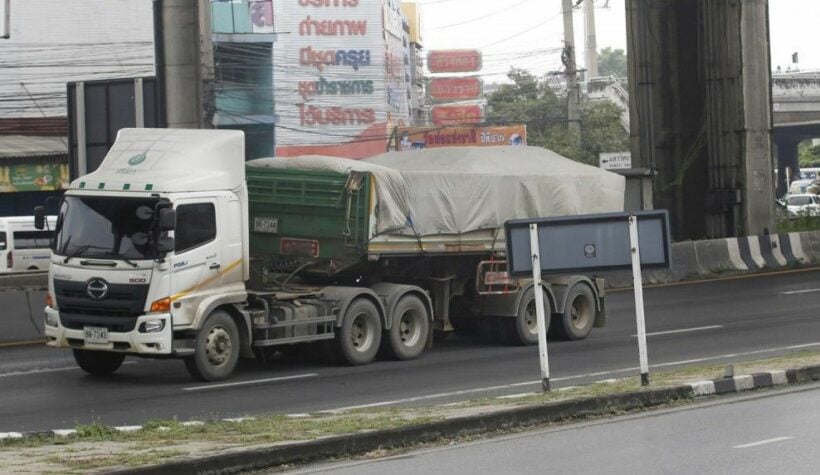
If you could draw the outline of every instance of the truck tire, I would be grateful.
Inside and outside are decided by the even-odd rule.
[[[505,344],[521,346],[538,344],[536,301],[534,295],[534,286],[525,291],[522,298],[516,315],[512,318],[499,318],[499,327],[501,339]],[[550,325],[550,317],[552,312],[549,298],[544,293],[545,319],[545,327],[548,329]]]
[[[596,311],[595,298],[593,293],[589,286],[584,284],[576,284],[568,291],[566,299],[566,303],[562,317],[554,321],[552,329],[556,337],[565,340],[577,340],[586,338],[592,330],[594,324]]]
[[[360,365],[367,364],[373,361],[378,351],[381,342],[382,328],[380,316],[376,305],[368,299],[358,298],[352,302],[345,312],[341,326],[338,330],[336,337],[337,345],[342,361],[349,365]]]
[[[123,353],[99,351],[93,351],[74,349],[73,353],[75,360],[79,367],[89,374],[97,376],[103,376],[113,374],[122,364],[126,355]]]
[[[217,381],[226,379],[231,375],[237,364],[240,351],[240,340],[237,325],[229,314],[222,310],[215,310],[206,319],[195,338],[195,354],[185,359],[186,368],[193,378],[202,381]]]
[[[430,317],[423,301],[415,295],[406,295],[399,300],[392,317],[392,325],[390,330],[386,332],[389,355],[399,360],[407,360],[417,358],[423,352],[426,345],[430,328]]]

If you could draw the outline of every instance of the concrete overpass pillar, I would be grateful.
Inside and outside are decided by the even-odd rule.
[[[746,0],[735,2],[716,0],[627,0],[630,92],[630,114],[633,162],[657,171],[655,205],[670,210],[673,237],[677,240],[728,237],[763,233],[774,229],[772,135],[768,26],[768,0]]]

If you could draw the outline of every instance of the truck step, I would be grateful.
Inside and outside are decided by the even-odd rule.
[[[268,340],[260,340],[254,341],[253,346],[256,347],[267,347],[286,344],[309,342],[332,339],[336,336],[332,333],[327,334],[311,335],[292,337],[279,338]]]

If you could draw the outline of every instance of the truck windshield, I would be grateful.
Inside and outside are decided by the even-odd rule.
[[[152,210],[159,200],[155,198],[125,198],[65,196],[60,211],[54,245],[55,254],[65,256],[114,259],[118,258],[138,260],[159,258],[156,247],[150,243],[148,238],[153,219],[141,220],[137,214],[137,208],[148,205]]]

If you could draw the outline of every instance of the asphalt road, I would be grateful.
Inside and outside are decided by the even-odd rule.
[[[382,361],[363,367],[335,367],[311,359],[278,361],[265,364],[253,361],[243,362],[234,378],[226,383],[199,384],[191,381],[181,361],[144,360],[131,357],[112,379],[95,379],[75,367],[69,351],[38,347],[0,348],[0,432],[70,428],[79,423],[99,422],[114,425],[140,424],[149,419],[177,418],[182,420],[250,415],[269,412],[293,414],[353,407],[398,404],[437,404],[474,397],[537,391],[540,387],[538,353],[535,347],[510,347],[483,343],[475,339],[458,338],[442,343],[418,360],[406,362]],[[645,289],[649,360],[652,370],[695,364],[727,362],[773,356],[805,348],[820,348],[820,269],[811,271]],[[553,385],[557,387],[636,374],[638,362],[632,291],[608,295],[608,325],[581,342],[550,342],[549,349]]]
[[[778,391],[695,405],[669,411],[652,412],[590,423],[524,433],[476,442],[419,451],[382,459],[313,466],[293,473],[323,473],[367,475],[435,473],[458,474],[491,474],[504,473],[527,474],[557,473],[566,474],[629,474],[642,473],[665,474],[691,473],[708,474],[815,474],[820,463],[820,431],[816,430],[820,422],[820,385],[788,391]]]

